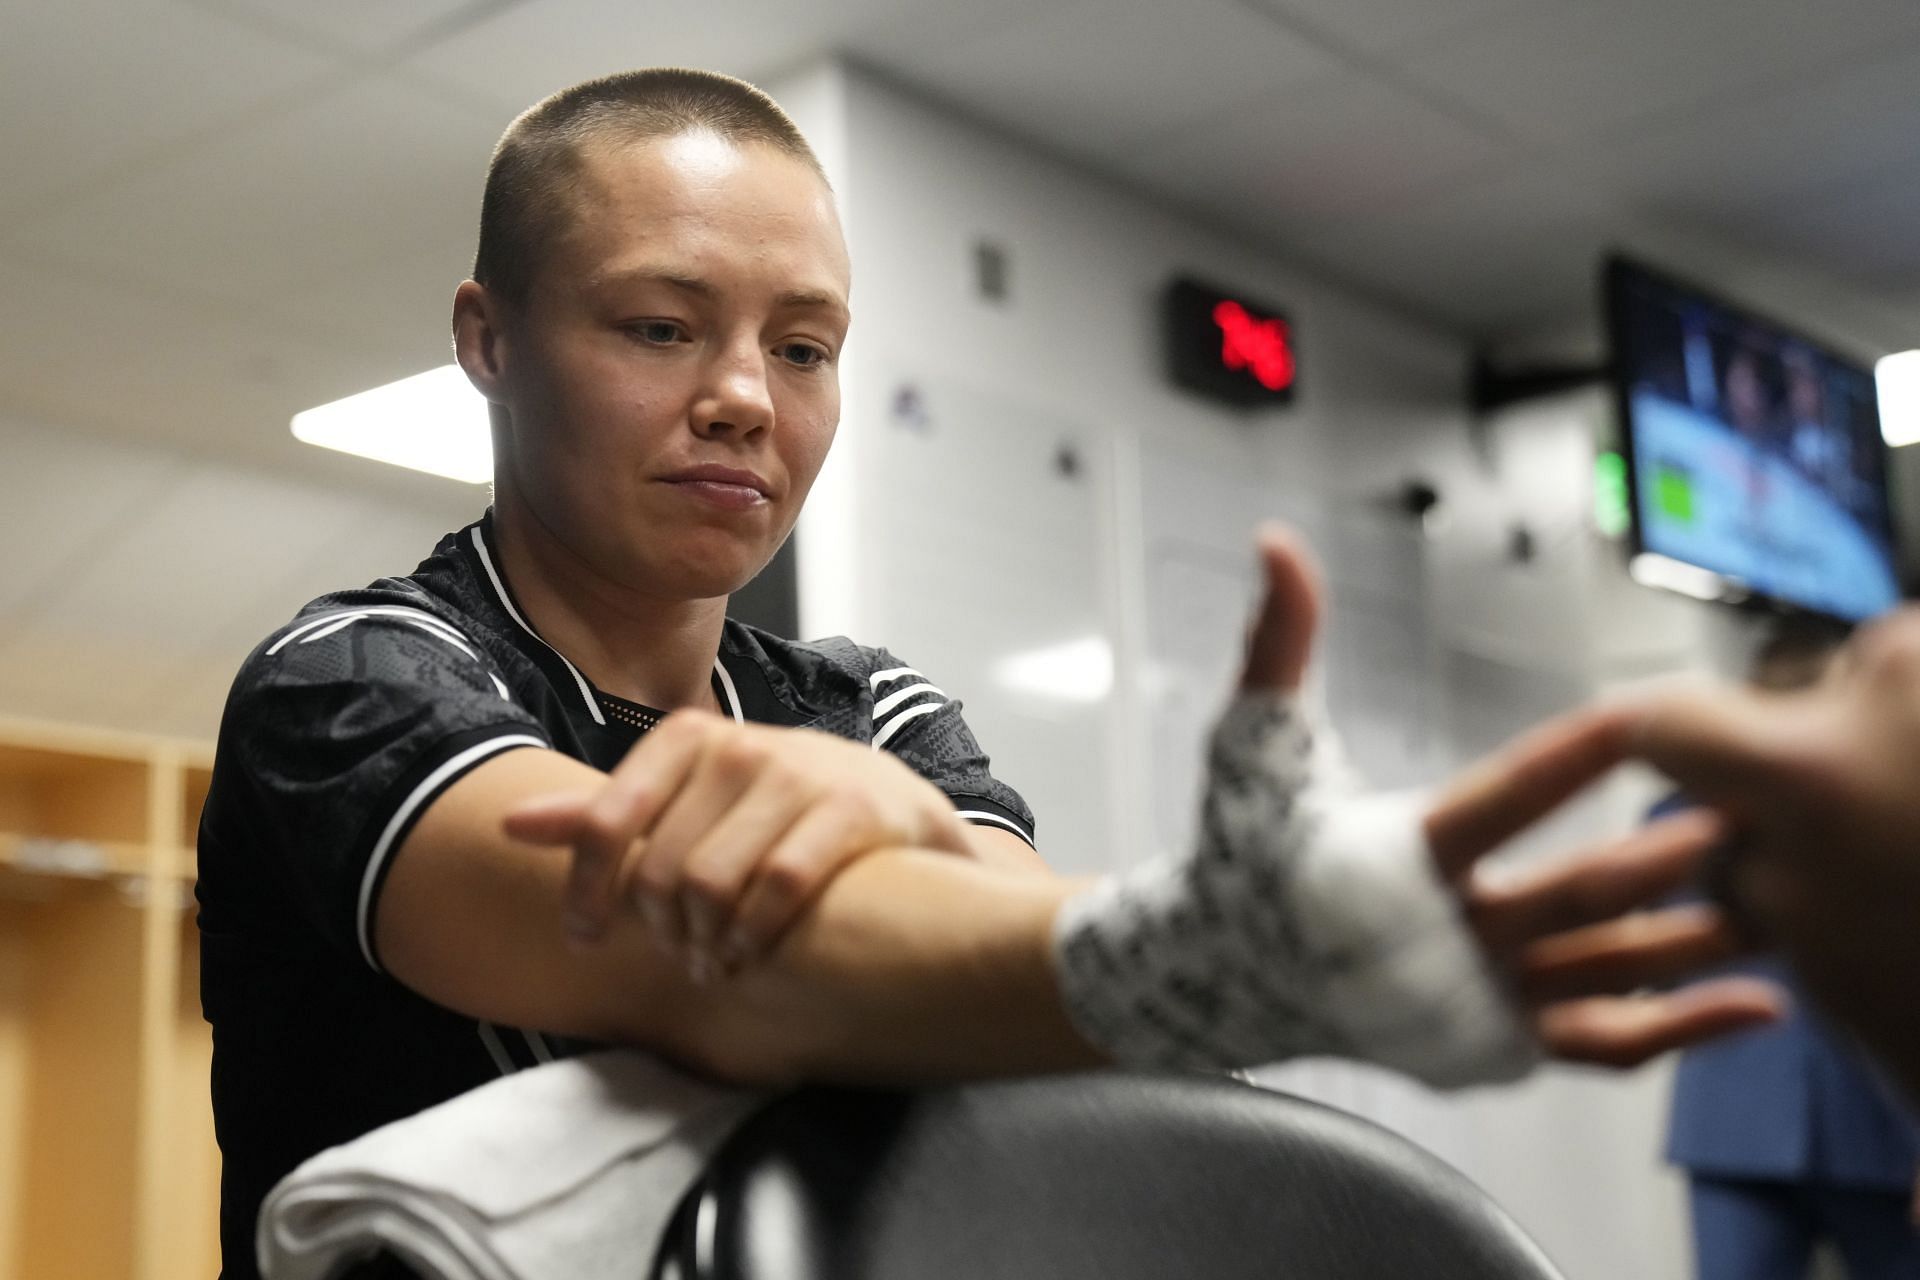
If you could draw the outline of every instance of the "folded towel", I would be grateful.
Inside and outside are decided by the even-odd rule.
[[[697,1080],[639,1052],[615,1049],[518,1072],[313,1157],[282,1180],[265,1200],[258,1226],[257,1253],[266,1280],[323,1280],[345,1263],[384,1248],[434,1280],[595,1280],[643,1276],[674,1208],[725,1138],[765,1097]]]

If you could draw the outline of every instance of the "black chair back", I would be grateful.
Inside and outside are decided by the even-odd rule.
[[[1219,1078],[1102,1073],[901,1092],[812,1088],[776,1100],[736,1132],[683,1203],[652,1270],[658,1280],[1236,1280],[1560,1280],[1545,1256],[1484,1193],[1430,1154],[1367,1121],[1297,1098]]]

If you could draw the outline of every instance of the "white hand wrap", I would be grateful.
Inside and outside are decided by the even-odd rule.
[[[1124,1065],[1214,1068],[1257,1065],[1295,1056],[1336,1055],[1375,1062],[1443,1087],[1513,1079],[1537,1060],[1537,1047],[1469,931],[1454,893],[1438,878],[1424,837],[1418,796],[1363,793],[1338,785],[1316,753],[1307,720],[1291,697],[1242,693],[1214,729],[1200,843],[1192,858],[1156,860],[1097,886],[1067,903],[1055,923],[1055,959],[1066,1007],[1081,1033]]]

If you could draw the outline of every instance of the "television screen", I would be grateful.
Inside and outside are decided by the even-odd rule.
[[[1630,485],[1635,577],[1705,596],[1746,597],[1857,621],[1895,605],[1900,592],[1873,373],[1778,325],[1623,258],[1607,263],[1606,294],[1612,349],[1611,364],[1621,410]]]

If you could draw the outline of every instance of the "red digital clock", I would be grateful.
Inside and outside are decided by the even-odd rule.
[[[1181,277],[1169,283],[1162,303],[1170,376],[1175,385],[1242,408],[1290,402],[1298,376],[1292,324],[1280,310],[1252,300],[1246,296]]]

